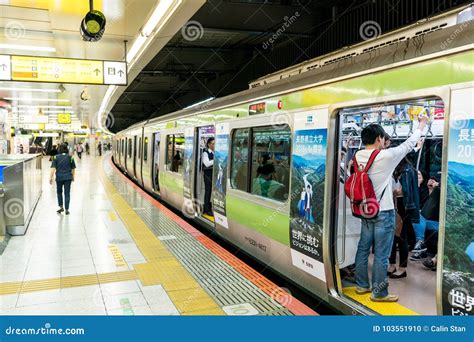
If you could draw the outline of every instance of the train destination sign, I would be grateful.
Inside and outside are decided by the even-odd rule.
[[[127,66],[125,62],[121,62],[94,60],[44,57],[26,56],[18,56],[0,55],[0,80],[23,81],[32,82],[86,84],[105,85],[127,85]]]

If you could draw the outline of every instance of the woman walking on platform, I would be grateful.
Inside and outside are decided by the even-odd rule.
[[[75,171],[76,165],[73,157],[68,154],[68,148],[65,144],[61,144],[58,155],[54,156],[52,161],[50,179],[50,184],[54,183],[53,182],[54,176],[56,173],[56,178],[57,194],[59,209],[56,213],[60,214],[65,211],[66,215],[69,215],[70,194],[71,182],[74,181]],[[63,201],[63,186],[64,187],[64,203]],[[65,210],[63,204],[63,202],[65,205]]]

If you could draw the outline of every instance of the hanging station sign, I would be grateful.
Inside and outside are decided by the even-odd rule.
[[[24,56],[20,56],[0,55],[0,80],[51,83],[90,84],[103,85],[127,85],[127,66],[125,62],[104,61],[96,60],[78,59]]]

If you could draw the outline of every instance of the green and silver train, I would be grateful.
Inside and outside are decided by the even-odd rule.
[[[136,124],[114,136],[113,159],[116,165],[143,188],[198,222],[340,312],[347,314],[441,314],[450,315],[473,314],[474,276],[474,23],[474,7],[467,6],[261,78],[250,84],[249,90]],[[352,216],[343,188],[351,155],[361,146],[360,131],[366,125],[376,121],[383,126],[395,145],[406,139],[418,125],[417,118],[420,113],[428,114],[430,119],[422,149],[409,157],[426,178],[434,178],[439,182],[441,193],[437,247],[437,268],[426,269],[420,261],[409,261],[407,278],[390,280],[390,292],[400,295],[399,303],[374,303],[355,292],[353,267],[360,231],[360,220]],[[204,186],[201,156],[208,137],[215,137],[212,196],[213,216],[203,215]]]

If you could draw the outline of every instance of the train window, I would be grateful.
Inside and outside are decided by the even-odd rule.
[[[170,171],[179,173],[183,174],[183,162],[184,140],[184,134],[176,134],[172,135],[168,135],[166,140],[167,144],[166,159],[166,169]]]
[[[131,159],[132,155],[132,139],[130,139],[132,138],[128,139],[128,155]]]
[[[247,191],[248,177],[248,152],[249,144],[248,146],[249,136],[249,128],[239,129],[235,130],[232,139],[232,154],[231,183],[231,187],[238,190]]]
[[[148,137],[145,137],[144,142],[143,159],[146,163],[147,160],[148,152]]]
[[[285,201],[288,197],[289,188],[290,162],[291,132],[289,126],[286,125],[281,127],[276,128],[272,126],[256,128],[252,130],[252,143],[251,188],[251,193],[260,196],[280,201]]]

